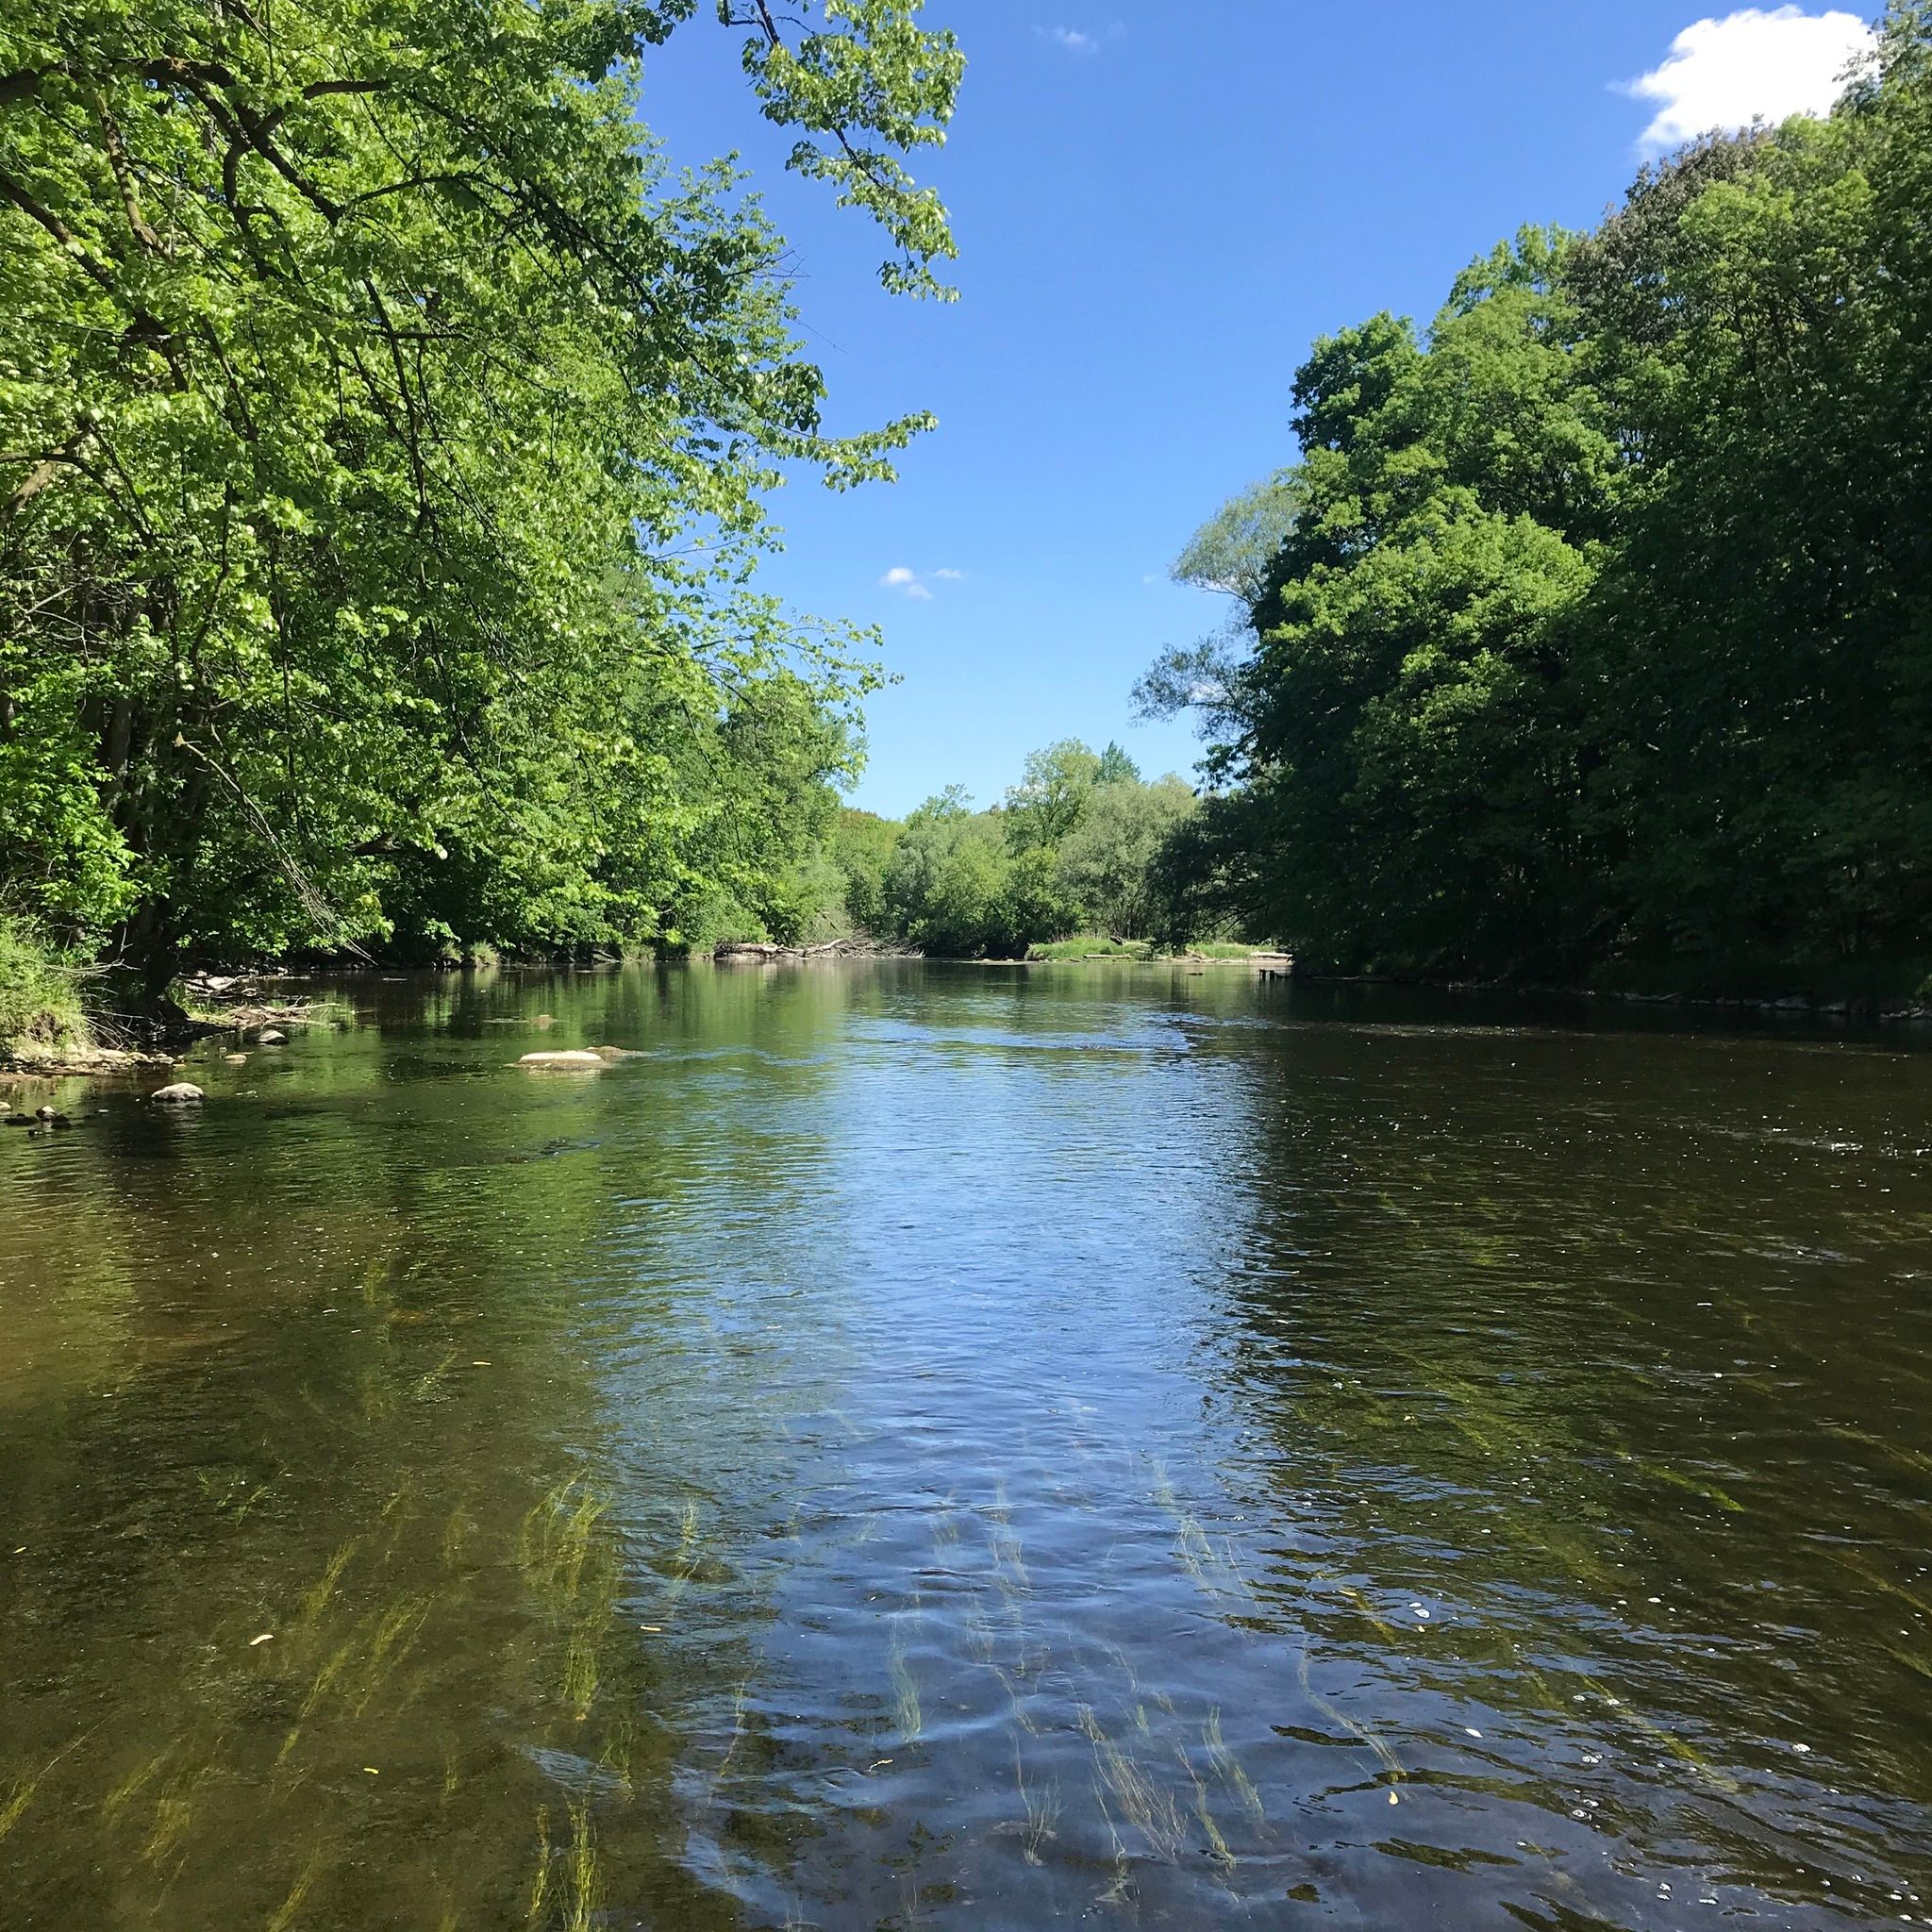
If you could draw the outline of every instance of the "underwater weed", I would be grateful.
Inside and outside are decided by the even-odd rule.
[[[1212,1814],[1206,1787],[1194,1766],[1185,1751],[1176,1745],[1174,1753],[1194,1793],[1194,1810],[1208,1842],[1208,1856],[1213,1862],[1226,1870],[1233,1869],[1237,1861]]]
[[[328,1604],[359,1542],[359,1538],[350,1538],[340,1546],[322,1574],[298,1601],[298,1620],[304,1624],[312,1623]]]
[[[570,1890],[564,1924],[567,1932],[591,1932],[599,1916],[601,1883],[594,1835],[591,1828],[588,1800],[572,1807],[573,1840],[569,1870]]]
[[[1267,1822],[1263,1802],[1257,1790],[1246,1774],[1224,1740],[1218,1707],[1211,1711],[1203,1730],[1204,1742],[1208,1752],[1210,1761],[1223,1782],[1233,1793],[1257,1827],[1265,1827]]]
[[[525,1918],[526,1932],[535,1932],[543,1921],[549,1888],[551,1858],[548,1808],[539,1806],[537,1812],[537,1859]]]
[[[888,1666],[894,1690],[896,1728],[903,1740],[909,1742],[917,1740],[923,1729],[923,1718],[917,1686],[907,1662],[903,1641],[899,1634],[896,1618],[889,1643]]]
[[[321,1874],[326,1861],[325,1849],[318,1844],[311,1851],[304,1867],[282,1904],[267,1922],[265,1932],[289,1932],[296,1924],[307,1897]]]
[[[1043,1791],[1028,1787],[1024,1776],[1024,1762],[1018,1739],[1014,1741],[1016,1783],[1025,1812],[1025,1824],[1022,1837],[1023,1852],[1027,1863],[1038,1866],[1041,1863],[1041,1850],[1044,1843],[1056,1835],[1054,1828],[1060,1814],[1061,1806],[1058,1783],[1050,1783]]]
[[[1156,1788],[1134,1758],[1105,1732],[1090,1707],[1081,1707],[1080,1728],[1090,1740],[1103,1777],[1124,1817],[1138,1830],[1152,1853],[1167,1862],[1174,1862],[1185,1846],[1185,1833],[1177,1807],[1169,1795]]]

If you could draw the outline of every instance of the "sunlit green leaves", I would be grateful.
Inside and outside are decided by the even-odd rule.
[[[868,635],[797,625],[752,588],[756,560],[774,542],[761,501],[785,463],[809,465],[835,487],[891,476],[891,456],[931,423],[922,412],[847,438],[821,433],[822,375],[800,352],[779,270],[782,246],[724,164],[677,175],[636,122],[638,55],[694,16],[691,1],[329,0],[276,11],[61,1],[0,20],[0,871],[85,931],[138,912],[126,942],[159,958],[181,945],[242,951],[388,935],[420,915],[495,940],[579,941],[676,930],[679,907],[722,891],[745,901],[795,863],[852,764],[857,701],[873,683]],[[774,21],[751,77],[764,110],[824,145],[825,175],[887,228],[908,286],[951,247],[939,208],[893,157],[939,142],[960,70],[950,38],[921,33],[911,7],[867,0],[797,40]]]

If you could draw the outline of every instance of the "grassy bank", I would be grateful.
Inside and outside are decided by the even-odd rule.
[[[0,1058],[30,1058],[57,1052],[85,1049],[93,1044],[80,996],[82,967],[68,959],[21,921],[0,916]]]

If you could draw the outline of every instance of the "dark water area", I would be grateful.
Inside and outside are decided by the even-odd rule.
[[[982,970],[880,964],[352,983],[353,1023],[190,1069],[207,1106],[168,1116],[125,1086],[63,1084],[74,1132],[0,1135],[0,1927],[12,1928],[966,1928],[1840,1925],[1924,1922],[1932,1910],[1932,1057],[1885,1039],[1574,1024],[1257,981],[1243,968]],[[519,1071],[521,1052],[610,1042],[641,1054],[588,1075]]]

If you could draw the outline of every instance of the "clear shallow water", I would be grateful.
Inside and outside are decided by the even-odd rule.
[[[1341,1926],[1805,1926],[1924,1920],[1932,1890],[1932,1058],[1869,1041],[1441,1022],[1385,999],[1124,967],[982,970],[875,966],[359,984],[358,1024],[192,1071],[209,1104],[174,1119],[110,1087],[62,1087],[85,1124],[55,1139],[0,1136],[0,1926],[202,1928]],[[591,1076],[517,1072],[520,1052],[609,1041],[646,1053]]]

